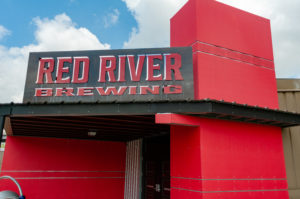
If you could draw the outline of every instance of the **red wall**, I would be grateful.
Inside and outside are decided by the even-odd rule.
[[[265,198],[280,199],[287,199],[288,195],[281,133],[281,129],[277,127],[210,119],[202,119],[195,117],[181,116],[174,116],[175,123],[182,125],[193,125],[198,127],[176,126],[171,127],[171,199],[178,199],[242,199],[261,199]],[[270,20],[243,11],[213,0],[189,0],[185,6],[171,19],[171,47],[191,46],[193,50],[194,91],[196,100],[205,99],[206,98],[275,109],[278,108],[278,101],[274,66]],[[165,124],[163,117],[173,118],[162,115],[160,121]]]
[[[171,199],[193,199],[197,198],[210,199],[239,199],[244,198],[263,199],[267,198],[278,199],[287,199],[288,197],[282,142],[281,133],[281,129],[277,127],[210,119],[199,118],[197,123],[200,127],[175,126],[171,126]]]
[[[171,47],[186,46],[190,46],[193,48],[194,70],[194,77],[195,99],[203,99],[207,98],[226,101],[272,108],[278,108],[278,103],[274,65],[271,32],[269,20],[243,11],[226,5],[213,0],[189,0],[187,4],[171,19]]]
[[[114,199],[120,199],[124,197],[125,156],[126,150],[125,143],[117,142],[95,141],[68,139],[40,138],[32,137],[8,137],[7,139],[1,175],[9,175],[15,177],[22,187],[25,196],[30,199],[53,199],[64,199],[68,198],[77,199],[93,198]],[[9,181],[1,181],[0,190],[8,189],[12,190],[16,190],[15,186]]]

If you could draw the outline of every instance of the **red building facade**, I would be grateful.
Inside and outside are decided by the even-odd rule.
[[[15,177],[21,185],[25,196],[32,199],[45,198],[110,198],[179,199],[250,198],[261,199],[265,198],[280,199],[288,198],[287,183],[281,133],[281,127],[300,125],[300,117],[296,114],[278,111],[278,101],[274,65],[270,24],[269,20],[211,0],[189,0],[171,20],[171,47],[192,47],[194,95],[194,99],[179,100],[126,102],[46,103],[9,104],[1,106],[1,118],[8,135],[1,174]],[[13,185],[8,182],[0,185],[0,189],[14,189]]]
[[[207,98],[276,109],[278,108],[278,103],[271,34],[270,21],[261,17],[256,16],[215,1],[206,0],[200,1],[190,1],[171,19],[171,46],[193,46],[195,90],[195,99],[203,99]],[[181,129],[171,128],[171,151],[176,151],[171,162],[171,175],[172,183],[171,187],[175,187],[171,193],[171,198],[213,198],[288,198],[281,133],[280,128],[210,119],[199,119],[194,123],[199,127],[181,127]],[[197,154],[195,158],[189,157],[185,154],[193,154]],[[179,151],[184,152],[182,157],[177,155]],[[187,132],[184,136],[181,132]]]

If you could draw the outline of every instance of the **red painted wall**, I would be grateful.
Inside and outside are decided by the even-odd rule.
[[[276,127],[253,124],[210,119],[198,118],[197,124],[200,127],[175,126],[171,126],[171,199],[193,199],[197,198],[210,199],[264,199],[268,198],[277,199],[287,199],[288,197],[282,141],[280,128]]]
[[[53,198],[57,199],[76,198],[80,199],[87,198],[120,199],[124,197],[125,156],[126,150],[125,143],[117,142],[96,141],[48,138],[24,137],[8,137],[7,140],[1,175],[9,175],[15,177],[22,187],[25,196],[30,199],[48,199]],[[1,181],[0,186],[0,190],[8,189],[17,191],[15,185],[8,181]]]
[[[278,108],[278,103],[274,65],[270,21],[266,19],[223,4],[213,0],[189,0],[187,4],[171,19],[171,47],[186,46],[193,46],[194,72],[194,77],[195,99],[203,99],[207,98],[226,101],[272,108]]]
[[[265,198],[280,199],[287,199],[288,195],[281,133],[281,129],[276,127],[211,119],[201,119],[196,117],[180,116],[174,116],[173,120],[180,125],[194,125],[198,127],[172,126],[171,131],[171,199],[193,199],[197,198],[210,199],[261,199]],[[207,98],[276,109],[278,104],[270,24],[269,20],[243,11],[213,0],[190,0],[171,20],[171,47],[191,46],[193,50],[195,99],[203,99]],[[158,118],[163,123],[167,122],[162,118]]]

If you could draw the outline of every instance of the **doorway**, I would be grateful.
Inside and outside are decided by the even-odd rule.
[[[143,199],[170,199],[170,134],[167,135],[144,139],[143,148],[144,157],[143,162]]]

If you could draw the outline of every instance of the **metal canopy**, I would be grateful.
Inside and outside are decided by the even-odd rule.
[[[137,139],[143,137],[150,137],[157,136],[169,133],[169,126],[167,125],[155,124],[155,117],[152,115],[148,116],[51,116],[15,117],[10,117],[11,128],[13,135],[24,136],[52,137],[61,138],[68,138],[89,139],[102,140],[127,141]],[[89,133],[95,133],[95,135],[89,135]]]
[[[155,113],[171,113],[191,115],[199,117],[204,117],[237,121],[285,127],[300,125],[300,114],[238,104],[219,101],[205,100],[200,101],[156,102],[135,102],[113,103],[80,103],[24,104],[4,104],[0,105],[0,113],[2,118],[6,117],[6,120],[10,121],[12,133],[15,135],[58,137],[88,139],[95,139],[118,140],[122,141],[134,139],[141,137],[160,135],[168,132],[169,127],[165,125],[155,124]],[[98,133],[94,138],[87,135],[87,131],[94,131]]]

